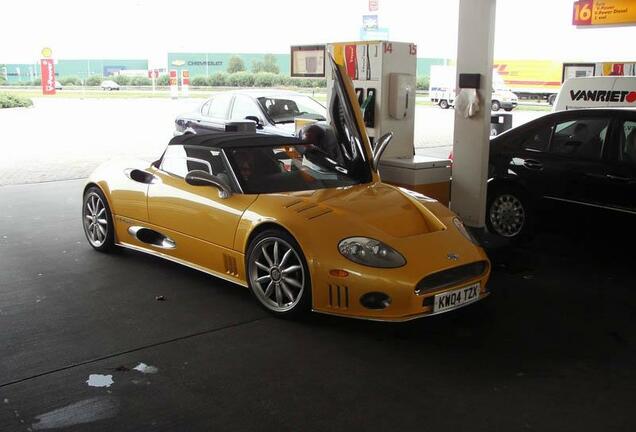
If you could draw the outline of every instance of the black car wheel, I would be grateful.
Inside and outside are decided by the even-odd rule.
[[[448,109],[449,108],[449,104],[447,100],[440,100],[439,103],[440,108],[444,109]]]
[[[267,310],[277,316],[297,316],[311,309],[311,283],[308,268],[301,248],[291,235],[281,230],[265,230],[252,240],[248,249],[246,266],[249,288],[261,305]]]
[[[500,102],[496,100],[493,100],[491,104],[491,110],[496,112],[497,110],[498,112],[501,107]]]
[[[486,218],[487,226],[490,231],[510,240],[518,240],[524,238],[530,233],[531,223],[533,217],[530,202],[525,193],[519,188],[505,186],[494,188],[489,192],[487,201]]]
[[[103,252],[111,251],[114,247],[114,226],[111,212],[106,199],[100,189],[96,187],[87,188],[83,198],[82,213],[82,223],[86,237],[90,245],[96,250]]]

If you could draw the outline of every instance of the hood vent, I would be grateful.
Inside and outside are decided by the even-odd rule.
[[[312,220],[332,212],[333,210],[327,207],[323,206],[319,204],[308,202],[304,200],[300,199],[295,199],[283,205],[286,208],[292,210],[301,215],[307,220]]]

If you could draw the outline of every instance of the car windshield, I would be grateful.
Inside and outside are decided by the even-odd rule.
[[[328,152],[313,144],[292,144],[294,145],[229,148],[225,150],[229,161],[244,192],[248,194],[275,193],[321,189],[348,186],[364,182],[364,177],[355,174],[342,165]]]
[[[321,121],[325,121],[326,109],[321,104],[308,96],[291,94],[276,96],[265,96],[257,98],[258,102],[274,123],[293,123],[296,118],[306,118]]]

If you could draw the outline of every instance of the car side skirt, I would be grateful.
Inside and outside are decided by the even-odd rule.
[[[206,242],[178,232],[161,228],[149,223],[120,216],[114,215],[116,245],[142,252],[168,260],[203,272],[244,287],[248,286],[245,274],[244,255],[236,251]],[[134,235],[136,229],[142,227],[163,234],[174,243],[168,248],[143,242]]]
[[[119,242],[117,246],[141,252],[168,260],[176,263],[202,272],[236,284],[243,287],[247,288],[247,283],[236,280],[220,273],[187,261],[156,251],[146,248],[130,244]]]

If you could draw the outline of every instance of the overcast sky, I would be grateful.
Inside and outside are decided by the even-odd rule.
[[[211,52],[259,52],[288,53],[290,45],[359,39],[362,15],[368,14],[368,0],[326,0],[314,1],[292,0],[206,0],[182,0],[169,2],[142,0],[111,0],[98,2],[89,0],[23,1],[3,1],[1,9],[3,20],[0,30],[0,63],[34,62],[43,46],[52,47],[55,58],[149,58],[152,67],[164,66],[168,51]],[[497,0],[495,57],[499,59],[551,59],[561,61],[636,61],[636,26],[578,29],[571,24],[573,0]],[[391,40],[418,43],[418,57],[439,57],[454,58],[456,54],[458,0],[379,0],[379,25],[389,29]]]

